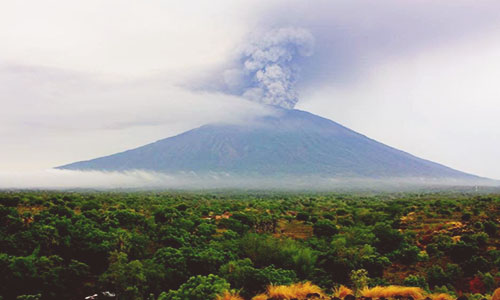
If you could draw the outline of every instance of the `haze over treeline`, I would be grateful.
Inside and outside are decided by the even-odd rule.
[[[457,190],[469,191],[482,193],[498,191],[498,182],[481,180],[439,179],[411,178],[382,178],[378,179],[360,178],[337,178],[314,176],[246,176],[230,175],[226,173],[194,174],[172,174],[142,171],[107,172],[97,171],[46,170],[44,171],[12,173],[0,173],[0,189],[6,190],[15,189],[82,189],[111,190],[115,189],[160,190],[202,190],[225,189],[259,190],[308,191],[367,191],[380,192]]]

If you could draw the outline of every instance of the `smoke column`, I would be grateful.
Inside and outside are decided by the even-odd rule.
[[[229,92],[240,95],[250,100],[265,104],[278,106],[289,109],[293,108],[298,101],[296,86],[300,69],[298,65],[298,58],[312,56],[314,45],[314,38],[307,30],[300,28],[293,28],[287,27],[269,31],[251,42],[248,46],[244,48],[239,61],[237,67],[224,71],[224,82]]]

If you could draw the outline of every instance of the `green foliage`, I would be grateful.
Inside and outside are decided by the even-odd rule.
[[[171,300],[198,300],[215,299],[217,295],[222,293],[230,288],[230,284],[224,279],[212,274],[207,276],[203,276],[199,275],[191,278],[185,283],[180,286],[178,290],[172,290],[165,294],[161,295],[158,299]]]
[[[496,195],[478,197],[464,193],[441,194],[437,193],[359,194],[252,192],[89,192],[81,193],[71,192],[0,192],[0,297],[7,300],[41,294],[40,300],[53,299],[76,300],[106,290],[116,293],[119,299],[207,299],[230,285],[247,298],[263,291],[268,284],[285,284],[309,280],[327,290],[339,284],[352,285],[358,289],[367,284],[373,285],[401,284],[432,288],[434,292],[445,289],[466,294],[470,291],[469,281],[474,280],[489,292],[497,285],[500,253],[496,248],[498,241],[497,219],[500,197]],[[461,221],[461,225],[453,229],[456,221]]]
[[[439,294],[443,293],[446,294],[453,296],[451,297],[455,296],[455,291],[454,293],[453,288],[451,288],[448,286],[442,285],[444,286],[436,286],[433,291],[434,293]]]
[[[299,212],[296,217],[296,219],[301,221],[305,221],[309,220],[309,216],[310,217],[308,213],[304,212]]]
[[[410,275],[404,279],[403,284],[404,286],[419,287],[427,291],[429,291],[429,286],[425,278],[425,277],[417,275]]]
[[[249,297],[264,291],[269,284],[286,285],[296,282],[298,280],[295,271],[276,268],[272,265],[266,267],[262,269],[255,268],[250,259],[247,258],[242,260],[232,261],[222,266],[220,270],[220,275],[229,282],[233,288],[240,289],[244,291],[241,295]]]
[[[449,255],[451,259],[455,262],[460,263],[462,263],[472,258],[473,255],[478,252],[477,246],[463,242],[464,241],[460,241],[457,243],[452,245],[449,250]]]
[[[470,220],[472,216],[473,215],[469,212],[464,212],[461,218],[461,220],[466,222],[469,221],[470,221]]]
[[[105,287],[110,288],[114,291],[120,299],[127,300],[143,300],[146,280],[144,273],[143,265],[139,260],[128,261],[127,254],[115,251],[110,254],[110,262],[108,270],[103,274],[101,276],[101,281]]]
[[[314,235],[318,236],[319,237],[330,237],[338,233],[338,230],[333,222],[329,220],[325,219],[324,220],[320,220],[314,224],[313,229]]]
[[[428,251],[420,251],[417,256],[417,261],[421,262],[425,262],[429,261],[429,256],[427,252]]]
[[[488,272],[486,273],[478,272],[478,276],[481,280],[485,287],[486,292],[489,293],[493,292],[497,286],[497,284],[494,276],[492,275]]]
[[[291,258],[291,264],[287,265],[294,270],[298,274],[300,278],[307,279],[313,272],[317,259],[317,254],[313,250],[309,248],[295,247],[290,247],[284,250],[288,252]]]
[[[396,250],[394,256],[402,263],[406,265],[410,265],[414,264],[419,260],[419,256],[420,250],[417,246],[406,245],[401,249]]]
[[[446,276],[449,282],[450,283],[454,283],[459,281],[463,276],[464,275],[462,269],[458,264],[454,264],[448,263],[446,266]]]
[[[444,271],[441,267],[437,265],[432,265],[427,272],[427,280],[430,286],[430,287],[441,286],[446,285],[448,282],[448,278],[445,273]]]
[[[306,248],[296,241],[291,239],[279,239],[271,236],[254,234],[250,234],[243,237],[240,242],[240,248],[245,257],[249,258],[258,266],[266,266],[272,264],[281,267],[295,269],[300,273],[308,273],[311,269],[311,265],[314,265],[316,258],[315,254],[311,250]]]
[[[403,237],[401,233],[396,229],[391,228],[388,224],[379,223],[375,225],[373,231],[377,240],[375,244],[376,247],[381,254],[385,254],[393,251],[399,248],[403,241]]]
[[[351,271],[350,275],[350,279],[355,292],[357,294],[364,288],[368,286],[369,280],[368,273],[367,271],[363,269],[358,269],[360,270],[355,270]]]
[[[490,236],[495,236],[495,235],[497,232],[497,227],[498,227],[496,223],[492,221],[486,221],[484,224],[484,231]]]

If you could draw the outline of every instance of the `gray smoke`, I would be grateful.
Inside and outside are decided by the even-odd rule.
[[[271,30],[251,41],[249,45],[244,48],[237,66],[224,72],[224,81],[230,93],[240,95],[250,100],[265,104],[279,106],[289,109],[293,108],[298,100],[296,85],[300,72],[299,62],[300,58],[309,56],[313,54],[314,42],[313,36],[305,29],[288,27]]]

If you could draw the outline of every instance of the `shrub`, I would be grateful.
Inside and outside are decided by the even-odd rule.
[[[226,291],[221,295],[218,295],[216,298],[216,300],[244,300],[238,293]]]
[[[483,294],[485,291],[485,286],[484,284],[478,276],[477,276],[470,280],[469,283],[469,290],[473,293],[478,293]]]
[[[445,293],[441,293],[437,294],[432,294],[428,296],[431,300],[453,300],[455,299],[451,296]]]
[[[283,285],[276,286],[272,285],[268,286],[267,292],[268,298],[279,299],[293,299],[293,298],[301,300],[301,299],[305,299],[309,296],[313,294],[317,294],[319,296],[324,296],[323,291],[318,286],[314,285],[309,282],[302,283],[298,283],[287,286]]]
[[[497,288],[494,292],[491,298],[491,300],[500,300],[500,288]]]
[[[369,280],[367,271],[363,269],[358,269],[360,270],[355,270],[351,271],[350,278],[351,281],[355,290],[356,295],[360,290],[361,290],[365,288],[368,284]]]
[[[348,295],[352,295],[354,292],[350,289],[343,285],[341,285],[337,288],[334,288],[333,293],[334,296],[342,299],[346,296]]]
[[[267,300],[268,298],[267,294],[261,294],[257,295],[250,299],[253,300]]]
[[[406,286],[412,286],[419,287],[428,291],[429,290],[429,286],[425,278],[425,277],[417,275],[409,275],[409,276],[405,278],[403,284]]]
[[[416,300],[423,299],[425,294],[425,291],[418,287],[408,287],[396,286],[392,285],[387,287],[377,286],[370,289],[366,288],[361,291],[361,295],[364,297],[379,298],[393,298],[397,296],[407,297],[405,298],[411,297]]]

